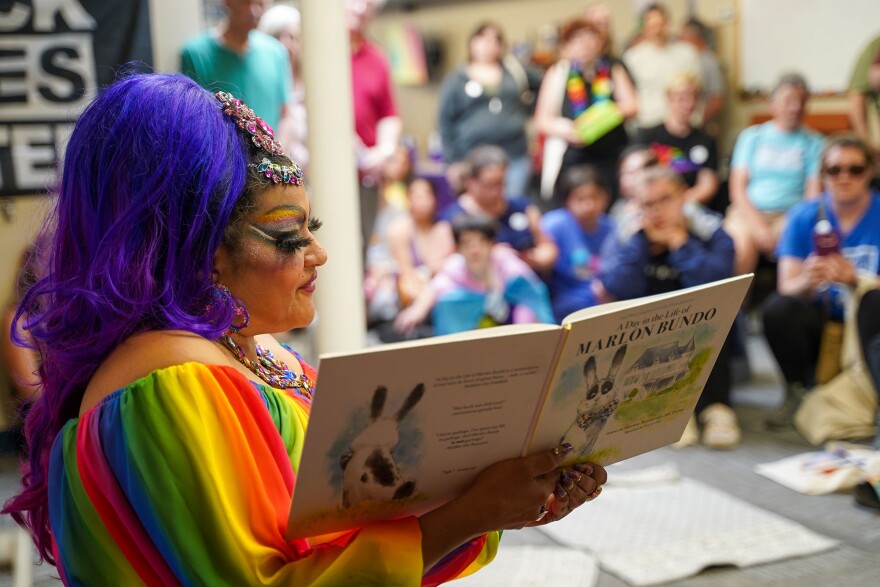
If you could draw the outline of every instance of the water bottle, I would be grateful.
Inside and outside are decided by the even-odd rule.
[[[814,229],[814,244],[817,255],[822,256],[839,253],[840,251],[840,239],[839,235],[829,220],[823,219],[817,222]]]

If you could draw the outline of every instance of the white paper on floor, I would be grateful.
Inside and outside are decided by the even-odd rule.
[[[632,585],[651,585],[676,580],[695,575],[708,566],[731,565],[742,567],[821,552],[836,547],[836,541],[815,533],[792,521],[757,507],[714,488],[688,478],[671,479],[666,466],[657,474],[640,473],[643,479],[657,478],[657,482],[634,485],[628,482],[607,485],[598,499],[583,506],[559,522],[541,528],[543,532],[566,546],[585,548],[596,554],[601,567]],[[639,472],[625,472],[627,476],[639,476]]]
[[[827,443],[822,451],[798,454],[775,462],[756,465],[755,472],[795,491],[809,495],[820,495],[850,489],[873,475],[880,475],[880,453],[868,447],[839,442]]]
[[[579,550],[556,546],[505,546],[503,537],[496,558],[491,564],[473,575],[450,583],[456,587],[592,587],[598,582],[599,568],[596,559],[592,554]]]

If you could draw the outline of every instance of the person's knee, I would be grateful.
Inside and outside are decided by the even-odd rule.
[[[772,293],[765,301],[762,306],[762,315],[765,326],[773,326],[789,322],[792,318],[803,314],[803,302],[798,298],[777,293]]]
[[[861,317],[862,315],[876,317],[880,312],[880,290],[874,289],[865,293],[862,297],[859,303],[858,312]]]

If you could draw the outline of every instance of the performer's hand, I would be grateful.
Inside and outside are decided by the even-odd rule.
[[[560,479],[561,465],[571,453],[572,445],[566,444],[526,457],[504,460],[487,467],[461,498],[468,500],[473,515],[481,519],[482,531],[516,529],[535,524],[548,516],[553,503],[553,496]],[[572,499],[579,505],[587,495],[576,492]],[[557,514],[561,514],[561,506],[557,506]],[[586,482],[582,480],[589,487],[594,481]]]
[[[548,513],[539,520],[533,522],[528,526],[539,526],[561,519],[578,507],[597,498],[601,494],[602,486],[607,480],[607,473],[603,467],[594,463],[581,463],[562,470],[553,494],[547,507]]]

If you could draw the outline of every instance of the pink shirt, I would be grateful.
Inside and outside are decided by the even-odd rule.
[[[466,289],[476,292],[489,294],[488,290],[469,273],[464,257],[458,253],[453,253],[446,261],[443,267],[433,278],[431,284],[438,299],[457,289]],[[490,255],[490,270],[494,275],[494,279],[504,289],[509,281],[522,276],[532,279],[537,279],[531,268],[523,261],[519,257],[515,251],[506,244],[495,244]],[[534,323],[539,322],[537,316],[533,310],[524,304],[518,304],[512,308],[511,321],[515,323]]]
[[[392,91],[389,68],[386,57],[379,48],[365,40],[358,51],[352,54],[352,80],[355,126],[356,132],[366,147],[375,146],[377,139],[377,124],[379,120],[397,115],[397,110]]]

